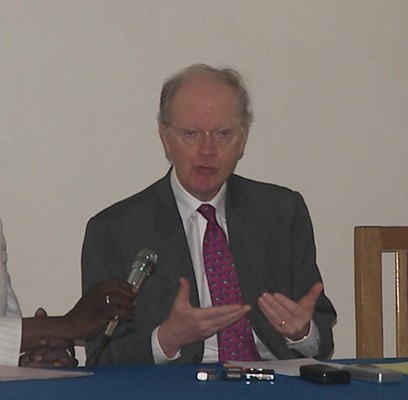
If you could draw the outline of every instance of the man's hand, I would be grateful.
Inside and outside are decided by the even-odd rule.
[[[132,313],[134,306],[134,298],[135,294],[129,284],[125,282],[117,280],[108,280],[92,286],[82,297],[71,311],[67,313],[65,317],[69,322],[73,330],[72,337],[76,339],[90,339],[97,335],[106,323],[116,316],[123,320],[130,320],[132,317]]]
[[[32,361],[33,351],[46,346],[50,348],[50,352],[56,350],[55,345],[49,342],[51,337],[53,341],[57,338],[70,343],[77,339],[90,339],[97,335],[107,322],[117,316],[121,319],[126,320],[131,319],[134,306],[134,293],[131,286],[128,283],[117,280],[110,280],[92,286],[89,290],[65,316],[47,317],[43,309],[38,310],[35,317],[27,318],[23,318],[22,325],[22,340],[21,349],[26,355],[30,354],[30,362]],[[51,357],[50,355],[46,356],[44,348],[37,355],[43,358]]]
[[[323,284],[319,282],[314,284],[310,291],[297,303],[285,296],[279,293],[270,294],[266,292],[261,295],[258,300],[258,306],[274,329],[282,335],[294,341],[301,339],[309,333],[311,321],[317,300],[323,289]]]
[[[36,368],[57,368],[55,367],[67,368],[76,367],[78,363],[71,352],[73,348],[73,342],[59,338],[45,338],[41,340],[41,347],[23,354],[20,358],[20,366]]]
[[[25,352],[20,358],[20,365],[25,367],[40,368],[53,368],[57,367],[68,368],[77,366],[78,362],[74,357],[72,353],[74,345],[72,341],[60,338],[47,337],[39,340],[35,349]],[[35,318],[42,318],[47,317],[47,313],[43,308],[39,308],[35,314]]]
[[[180,278],[180,287],[168,317],[159,328],[158,333],[158,339],[161,347],[167,357],[171,358],[184,346],[196,342],[204,340],[218,332],[220,330],[233,323],[249,312],[251,306],[247,305],[227,305],[205,308],[195,308],[190,304],[189,299],[190,286],[188,282],[185,278]]]

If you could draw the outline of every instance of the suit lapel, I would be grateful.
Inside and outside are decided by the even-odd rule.
[[[172,284],[178,285],[178,278],[185,277],[191,284],[190,299],[192,305],[197,306],[199,305],[198,295],[192,262],[187,240],[182,222],[170,184],[170,175],[168,173],[157,187],[157,191],[156,198],[158,203],[157,210],[153,223],[154,229],[160,239],[157,252],[158,254],[158,264],[157,268],[162,268],[164,273]]]

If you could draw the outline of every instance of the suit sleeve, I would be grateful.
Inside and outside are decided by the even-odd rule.
[[[310,289],[315,282],[322,281],[320,273],[316,264],[316,252],[312,225],[308,211],[301,195],[297,193],[297,199],[296,210],[291,230],[291,250],[293,274],[292,279],[292,291],[293,298],[297,301],[301,299]],[[334,347],[332,328],[336,320],[336,313],[332,304],[323,291],[317,301],[313,317],[313,320],[319,332],[320,340],[318,348],[319,348],[316,358],[327,358],[332,354]]]
[[[112,225],[108,225],[105,221],[97,217],[90,220],[87,226],[82,251],[82,276],[83,294],[87,291],[91,285],[101,281],[114,278],[126,280],[131,263],[126,253],[123,249],[117,234],[112,234]],[[116,329],[114,335],[107,346],[101,352],[99,358],[95,361],[94,356],[100,343],[103,332],[93,339],[86,342],[87,365],[132,364],[144,363],[149,364],[153,363],[150,338],[153,329],[148,326],[144,329],[131,322],[121,322]]]

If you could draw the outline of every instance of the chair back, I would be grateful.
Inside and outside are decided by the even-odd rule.
[[[407,277],[408,243],[408,227],[404,226],[393,227],[375,226],[357,226],[354,231],[355,247],[355,299],[356,321],[356,358],[384,358],[383,317],[382,282],[382,253],[387,252],[395,253],[396,332],[396,357],[408,357],[408,281]]]

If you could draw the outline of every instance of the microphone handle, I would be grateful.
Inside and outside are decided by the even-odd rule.
[[[136,297],[137,297],[144,282],[154,271],[157,260],[157,254],[149,249],[143,249],[138,254],[134,262],[129,276],[127,281],[132,287]],[[119,316],[115,316],[108,324],[102,336],[98,346],[94,350],[87,358],[87,365],[96,365],[103,350],[112,337],[116,328],[120,322]]]
[[[132,272],[127,281],[131,285],[133,289],[132,289],[135,294],[135,298],[136,298],[140,291],[141,287],[148,276],[146,272],[144,271],[138,273],[137,279],[135,279],[131,280]],[[120,321],[118,316],[115,316],[108,324],[105,330],[104,335],[110,338],[111,338],[116,328]]]
[[[115,316],[108,324],[105,330],[104,335],[110,337],[108,338],[112,337],[113,334],[119,322],[119,317],[117,316]]]

